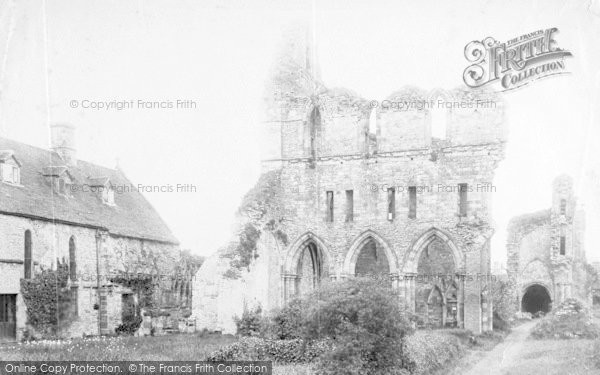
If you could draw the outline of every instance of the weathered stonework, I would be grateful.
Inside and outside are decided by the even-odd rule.
[[[199,320],[198,327],[233,332],[232,316],[241,313],[244,304],[260,303],[266,310],[282,306],[293,297],[317,288],[322,279],[338,280],[360,274],[388,274],[398,294],[398,302],[421,313],[425,325],[457,325],[478,333],[492,328],[492,311],[484,277],[490,274],[490,239],[494,231],[491,216],[494,171],[504,156],[505,133],[502,103],[495,94],[458,89],[445,93],[445,100],[469,102],[493,100],[494,108],[449,109],[445,111],[447,123],[445,140],[431,136],[431,113],[427,107],[402,110],[378,107],[376,127],[369,123],[371,109],[368,101],[347,90],[326,88],[318,79],[313,62],[309,59],[311,47],[302,37],[296,39],[278,61],[272,79],[267,86],[263,170],[274,181],[265,216],[277,222],[290,241],[286,244],[264,230],[254,266],[238,280],[225,280],[222,276],[228,265],[218,254],[204,264],[197,275],[193,313]],[[439,95],[408,87],[389,96],[391,103],[406,100],[417,103],[439,99]],[[409,187],[416,187],[416,215],[411,214]],[[462,202],[458,184],[466,184],[468,191]],[[263,277],[262,285],[250,281]],[[446,277],[435,278],[439,269]],[[436,275],[424,274],[428,270],[436,270]]]
[[[72,142],[72,126],[57,126],[52,129],[53,151],[41,149],[0,137],[0,166],[8,160],[20,168],[20,181],[0,180],[0,287],[0,300],[10,306],[0,322],[0,341],[21,340],[26,330],[31,334],[40,334],[36,327],[28,326],[28,314],[21,288],[21,279],[34,277],[43,269],[57,269],[57,262],[68,265],[71,275],[69,285],[76,315],[68,322],[59,322],[59,335],[65,337],[114,333],[123,320],[122,305],[128,296],[136,303],[141,292],[132,288],[123,278],[151,277],[155,279],[152,288],[153,308],[171,310],[175,316],[184,307],[190,308],[191,288],[191,275],[181,271],[184,267],[177,241],[152,207],[138,191],[128,191],[107,202],[103,195],[89,189],[100,181],[104,181],[105,189],[113,185],[132,186],[119,170],[110,169],[76,160]]]
[[[507,268],[508,278],[513,290],[515,303],[518,310],[535,313],[538,308],[542,311],[550,309],[571,297],[577,298],[586,303],[590,303],[590,292],[586,286],[587,275],[583,235],[585,228],[583,211],[577,208],[577,203],[573,191],[572,179],[568,176],[560,176],[554,180],[552,205],[550,209],[520,216],[512,219],[509,225],[507,243]]]

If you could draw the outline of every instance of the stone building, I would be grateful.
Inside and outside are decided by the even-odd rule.
[[[394,92],[377,105],[345,89],[329,89],[320,81],[314,48],[301,27],[286,36],[286,41],[267,86],[265,101],[263,174],[256,187],[244,200],[239,217],[240,237],[205,262],[196,277],[193,313],[198,318],[198,327],[231,332],[235,330],[231,319],[250,304],[259,304],[266,310],[283,306],[294,297],[315,289],[325,280],[338,280],[359,275],[386,275],[397,292],[398,301],[421,316],[424,325],[464,327],[478,333],[492,328],[492,311],[487,288],[487,277],[490,273],[490,239],[494,231],[491,216],[494,172],[504,155],[505,133],[502,104],[494,94],[463,89],[449,91],[406,88]],[[223,277],[232,267],[231,259],[246,241],[244,231],[249,223],[260,231],[252,266],[237,279]],[[436,132],[433,120],[436,116],[446,123],[444,131]]]
[[[124,278],[151,277],[159,281],[152,281],[153,297],[159,306],[180,306],[182,292],[186,288],[174,287],[170,278],[177,270],[179,259],[178,242],[156,211],[119,169],[110,169],[77,159],[74,143],[74,128],[67,125],[56,125],[51,128],[51,150],[42,149],[0,137],[0,341],[20,339],[25,330],[36,329],[28,325],[28,313],[20,285],[21,279],[32,279],[43,270],[56,269],[60,263],[67,264],[69,269],[69,283],[74,313],[70,322],[61,322],[60,336],[76,336],[112,333],[121,322],[129,307],[138,303],[139,291],[131,288]]]
[[[507,269],[509,280],[514,291],[515,301],[520,311],[534,313],[540,311],[547,312],[568,298],[577,298],[589,304],[590,294],[586,287],[587,276],[584,243],[585,224],[583,211],[578,208],[571,177],[563,175],[554,179],[551,208],[537,212],[516,217],[511,220],[508,227],[507,248]]]

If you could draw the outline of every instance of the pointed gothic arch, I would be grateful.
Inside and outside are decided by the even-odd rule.
[[[454,242],[449,234],[435,227],[432,227],[416,239],[410,246],[404,257],[403,266],[403,271],[406,273],[416,273],[420,256],[423,250],[427,248],[433,241],[437,239],[443,242],[448,247],[452,254],[455,266],[455,270],[461,270],[464,266],[463,255]]]
[[[343,273],[347,275],[355,275],[357,262],[361,251],[370,241],[373,241],[380,246],[387,259],[390,274],[396,274],[398,271],[398,266],[397,257],[385,239],[375,232],[371,230],[367,230],[358,236],[353,242],[346,255],[343,268]]]

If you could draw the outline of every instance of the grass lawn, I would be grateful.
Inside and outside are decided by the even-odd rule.
[[[528,339],[522,351],[517,359],[505,367],[505,374],[509,375],[536,374],[562,375],[565,374],[575,375],[579,374],[584,375],[600,374],[600,342],[592,340],[579,339],[567,340],[538,340]]]
[[[232,343],[237,340],[234,336],[222,335],[179,334],[173,335],[150,337],[134,337],[130,336],[114,337],[98,337],[60,341],[39,341],[28,343],[0,345],[0,359],[8,361],[41,360],[98,361],[138,360],[142,361],[159,360],[170,360],[197,361],[202,360],[210,353],[222,346]],[[306,365],[290,366],[284,366],[274,365],[274,375],[305,375],[308,369]]]
[[[135,337],[131,336],[82,338],[62,341],[36,341],[28,343],[20,343],[0,345],[0,359],[5,360],[11,360],[15,361],[26,360],[112,361],[125,360],[165,360],[199,361],[203,359],[210,353],[221,347],[236,341],[236,337],[227,335],[193,334],[172,335],[151,337]],[[461,330],[438,330],[437,334],[457,336],[464,346],[475,352],[488,350],[500,341],[500,337],[491,337],[479,336],[476,344],[468,343],[468,336]],[[274,375],[304,375],[311,374],[310,365],[280,365],[274,364]],[[449,368],[436,374],[447,374],[452,367],[456,367],[457,363],[448,363]],[[463,362],[459,358],[458,363]]]
[[[0,359],[5,360],[79,360],[83,361],[134,360],[184,360],[191,361],[204,359],[206,355],[222,346],[236,341],[235,336],[220,335],[180,334],[175,335],[148,337],[123,336],[119,337],[98,337],[60,341],[36,341],[29,343],[6,345],[0,346]]]

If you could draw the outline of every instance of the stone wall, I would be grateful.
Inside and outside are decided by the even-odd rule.
[[[0,272],[3,276],[0,286],[0,294],[17,294],[17,339],[20,339],[27,325],[27,315],[20,289],[20,281],[24,276],[24,235],[26,230],[30,230],[32,240],[33,276],[43,268],[48,269],[56,267],[56,259],[69,263],[69,241],[73,237],[76,247],[77,280],[72,282],[71,286],[77,288],[77,316],[62,334],[68,336],[94,335],[99,333],[98,314],[98,285],[105,292],[107,300],[107,327],[104,332],[112,332],[121,322],[121,293],[131,293],[130,289],[117,285],[112,285],[110,280],[113,275],[124,272],[132,274],[140,272],[171,276],[179,260],[179,251],[176,245],[112,236],[96,229],[7,215],[0,215]],[[166,300],[160,291],[170,290],[171,279],[161,277],[162,283],[158,290],[158,302],[164,304]],[[103,241],[98,243],[100,234]]]
[[[513,295],[516,307],[520,309],[520,304],[528,287],[536,285],[542,285],[549,293],[553,305],[559,304],[567,298],[575,297],[586,303],[591,301],[589,291],[585,288],[587,277],[585,251],[583,244],[585,225],[582,219],[583,214],[577,207],[576,199],[573,193],[573,183],[570,177],[564,175],[556,178],[553,184],[552,208],[531,214],[522,215],[511,220],[508,230],[507,247],[507,270],[509,281],[513,289]],[[564,254],[561,254],[561,241],[564,241]]]
[[[272,179],[268,196],[254,198],[260,203],[259,215],[239,219],[238,228],[248,221],[262,230],[262,252],[249,270],[233,281],[223,277],[232,265],[223,258],[223,253],[235,248],[235,237],[230,246],[214,255],[198,272],[194,295],[202,295],[194,304],[193,314],[201,321],[199,328],[220,330],[233,328],[232,318],[244,305],[260,296],[263,308],[280,307],[296,295],[307,292],[306,274],[310,274],[307,252],[316,247],[323,269],[321,276],[335,280],[355,276],[357,261],[360,269],[373,273],[388,273],[401,301],[414,310],[419,298],[415,285],[421,253],[435,240],[443,242],[451,254],[457,291],[459,325],[476,332],[491,329],[491,304],[485,300],[485,285],[480,276],[490,274],[490,239],[494,232],[491,212],[494,172],[504,155],[506,137],[503,103],[497,94],[480,91],[448,90],[444,99],[471,105],[480,101],[493,101],[493,108],[451,108],[446,111],[446,139],[432,138],[432,108],[422,104],[431,101],[432,95],[421,89],[408,87],[390,94],[385,104],[368,101],[348,89],[327,89],[316,74],[305,32],[295,30],[278,56],[272,75],[267,83],[263,124],[264,136],[263,175]],[[269,220],[276,222],[288,241],[270,237],[269,231],[262,229]],[[258,271],[266,266],[267,281],[261,284],[251,283]],[[409,186],[416,189],[416,215],[411,215]],[[459,184],[467,184],[466,194],[459,192]],[[376,123],[368,122],[374,107]],[[353,200],[346,200],[351,189]],[[367,254],[361,251],[366,244]],[[448,285],[439,293],[446,293]]]

